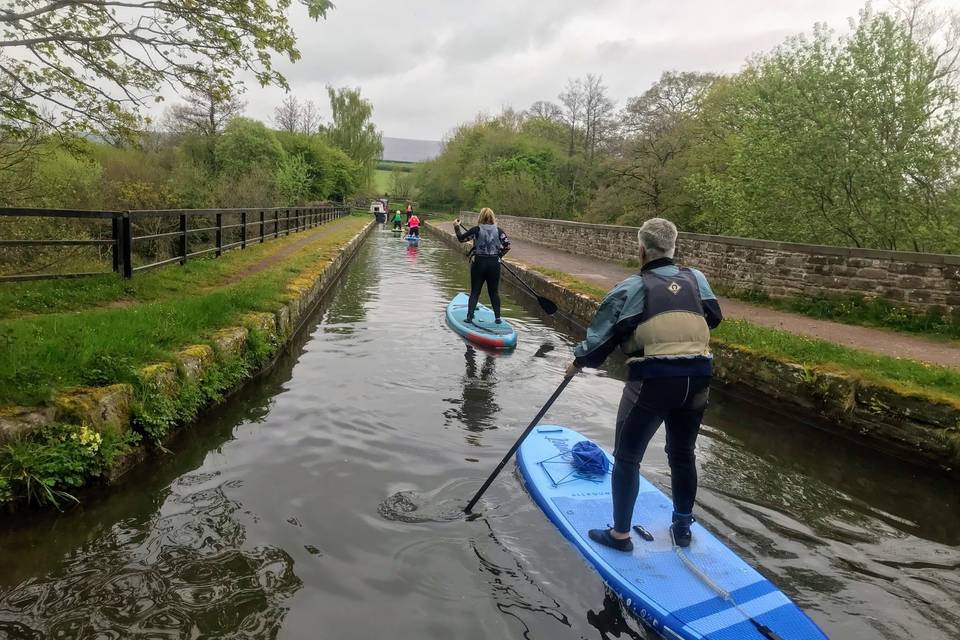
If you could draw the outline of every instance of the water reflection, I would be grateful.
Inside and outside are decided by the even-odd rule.
[[[369,257],[370,245],[365,245],[360,250],[360,254],[338,283],[338,293],[330,298],[323,327],[323,332],[332,333],[351,334],[364,320],[367,306],[376,299],[376,284],[379,277],[378,263]]]
[[[533,357],[545,358],[549,353],[555,349],[554,345],[551,343],[546,343],[539,346]]]
[[[638,626],[631,614],[627,612],[621,599],[610,589],[606,587],[604,596],[602,609],[587,611],[587,621],[600,633],[600,637],[604,640],[612,638],[629,638],[633,640],[644,640],[657,637],[656,634],[646,632],[644,628]]]
[[[28,581],[14,589],[0,590],[0,635],[15,638],[121,638],[141,635],[152,638],[219,637],[276,637],[287,611],[286,603],[303,584],[294,572],[292,557],[282,549],[268,545],[245,548],[247,514],[238,502],[228,497],[229,483],[223,485],[217,474],[186,475],[173,486],[173,494],[165,501],[164,508],[146,523],[118,523],[92,541],[69,554],[55,572],[42,581]]]
[[[496,356],[488,351],[482,351],[467,343],[464,355],[466,367],[465,374],[462,380],[462,397],[457,399],[451,398],[445,399],[452,407],[444,411],[445,425],[460,422],[468,432],[465,440],[471,445],[480,446],[482,439],[480,435],[485,431],[496,428],[494,417],[502,410],[495,400],[497,379],[495,370]],[[478,366],[478,356],[482,357],[482,363]]]
[[[529,574],[512,550],[500,540],[488,521],[482,518],[474,522],[487,526],[486,537],[472,541],[471,547],[479,563],[478,567],[482,576],[486,579],[491,597],[499,611],[517,622],[524,638],[549,637],[558,631],[557,627],[571,628],[572,624],[559,602],[548,594],[536,579]],[[536,622],[537,631],[542,633],[534,634],[530,624]],[[552,633],[545,631],[546,626],[551,627]]]

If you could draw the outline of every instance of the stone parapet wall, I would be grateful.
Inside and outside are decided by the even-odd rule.
[[[726,289],[758,291],[774,297],[803,296],[826,297],[852,295],[882,299],[896,305],[924,311],[936,307],[955,315],[960,314],[960,256],[824,246],[688,233],[680,233],[677,258],[686,265],[702,270],[715,286]],[[620,262],[637,259],[637,228],[510,216],[498,216],[498,221],[509,236],[574,253]],[[477,213],[461,212],[463,223],[476,224]]]

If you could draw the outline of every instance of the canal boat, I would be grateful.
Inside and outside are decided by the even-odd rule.
[[[574,446],[588,438],[562,426],[541,425],[528,435],[518,450],[517,462],[526,487],[546,515],[642,621],[664,638],[690,640],[826,640],[827,636],[794,602],[697,522],[692,525],[693,540],[687,549],[673,546],[669,532],[673,502],[642,476],[633,522],[640,527],[633,535],[634,550],[628,553],[602,546],[588,538],[588,529],[604,527],[613,518],[609,470],[585,474],[574,465]],[[602,451],[612,469],[613,457]]]

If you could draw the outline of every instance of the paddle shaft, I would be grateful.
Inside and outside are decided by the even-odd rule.
[[[464,509],[465,513],[469,514],[476,503],[493,482],[527,436],[536,426],[555,401],[570,382],[574,376],[565,376],[563,380],[521,435],[519,437],[478,491],[469,502]]]
[[[556,312],[558,308],[555,302],[538,294],[534,289],[516,274],[513,270],[509,268],[505,262],[501,258],[501,264],[511,275],[537,299],[539,304],[543,307],[546,312],[551,315]]]
[[[501,259],[501,265],[518,281],[529,291],[534,295],[539,298],[540,296],[534,289],[517,275],[513,270],[508,267],[506,262]]]

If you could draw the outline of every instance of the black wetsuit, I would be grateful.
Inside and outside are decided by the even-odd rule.
[[[614,531],[628,533],[639,488],[639,467],[652,436],[664,423],[675,517],[691,518],[697,490],[695,444],[709,396],[712,362],[708,347],[709,329],[718,326],[723,319],[719,304],[702,273],[677,267],[668,257],[646,263],[638,275],[623,281],[608,294],[591,323],[586,340],[577,346],[574,353],[576,366],[598,367],[619,346],[627,355],[628,377],[619,406],[616,425],[612,487]]]
[[[481,238],[481,226],[476,226],[462,233],[459,226],[455,224],[454,228],[459,242],[475,241],[475,246],[472,252],[471,275],[471,290],[469,300],[467,317],[472,318],[476,308],[482,288],[485,282],[495,316],[498,320],[501,315],[501,303],[499,295],[500,271],[500,257],[509,250],[509,241],[505,233],[500,228],[496,226],[495,241]]]

